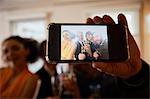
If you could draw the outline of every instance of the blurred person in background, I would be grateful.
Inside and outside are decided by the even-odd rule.
[[[40,57],[39,53],[39,43],[36,41],[32,39],[19,37],[20,36],[13,36],[6,38],[2,43],[2,57],[5,62],[8,66],[5,68],[1,68],[0,71],[0,97],[3,98],[38,98],[36,97],[44,98],[48,96],[52,96],[52,91],[48,73],[46,71],[43,67],[44,67],[44,61],[40,60],[39,57]],[[49,86],[48,88],[44,87],[47,85],[42,86],[42,84],[43,82]],[[47,90],[47,92],[43,93],[41,93],[41,89]],[[41,84],[38,83],[38,81],[41,81]],[[33,64],[31,65],[29,67],[29,64]],[[44,80],[43,78],[44,76]]]
[[[0,71],[0,96],[4,98],[12,98],[10,97],[17,98],[29,98],[33,97],[35,91],[38,78],[38,76],[33,74],[30,71],[29,73],[27,66],[29,61],[31,63],[36,61],[38,56],[38,50],[37,45],[33,45],[32,48],[31,47],[27,40],[18,36],[13,36],[4,40],[2,44],[2,57],[8,66],[6,68],[2,68]],[[32,49],[33,52],[31,52],[31,50],[29,49]],[[34,44],[36,44],[35,42]]]
[[[50,65],[49,60],[46,59],[47,55],[46,57],[46,51],[47,41],[45,40],[41,42],[40,45],[40,58],[41,58],[43,59],[45,63],[43,68],[39,70],[36,74],[37,74],[39,75],[42,82],[41,81],[41,85],[38,96],[40,98],[46,98],[46,97],[50,98],[54,97],[53,98],[58,95],[57,76],[56,65],[58,64],[51,64]]]
[[[47,45],[47,41],[45,40],[41,42],[40,45],[40,56],[45,62],[45,66],[46,64],[45,69],[49,71],[47,72],[49,72],[51,76],[56,76],[57,75],[56,70],[56,64],[49,64],[49,60],[45,58],[49,57],[46,55],[46,51],[48,51],[46,49]]]

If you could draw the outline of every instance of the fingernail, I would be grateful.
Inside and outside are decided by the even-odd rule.
[[[127,25],[126,17],[122,14],[122,13],[118,15],[118,20],[120,24]]]
[[[103,18],[103,22],[107,24],[115,24],[114,20],[108,15],[104,15]]]
[[[86,23],[88,24],[92,24],[93,22],[94,21],[90,18],[87,18]]]
[[[103,23],[102,20],[103,19],[98,16],[95,16],[93,19],[94,23],[97,24]]]

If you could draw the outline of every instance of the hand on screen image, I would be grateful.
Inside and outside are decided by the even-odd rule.
[[[87,56],[83,53],[79,53],[78,58],[80,60],[84,60],[86,57]]]
[[[93,67],[98,69],[102,71],[119,77],[124,78],[129,78],[129,77],[134,75],[138,73],[140,70],[142,66],[141,65],[140,53],[136,43],[128,28],[128,26],[126,18],[123,14],[119,14],[118,17],[118,24],[124,25],[127,26],[128,37],[129,47],[130,59],[126,60],[128,61],[122,62],[108,62],[110,63],[106,62],[93,62],[92,65]],[[115,24],[114,20],[109,16],[108,15],[104,15],[101,19],[101,17],[96,16],[92,19],[93,18],[88,18],[87,20],[87,24]]]
[[[91,46],[92,47],[89,43],[85,43],[84,48],[86,52],[88,55],[89,56],[91,57],[92,56],[92,52],[91,48],[92,50]]]
[[[99,59],[101,55],[99,54],[95,51],[93,54],[93,57],[96,59],[94,60],[98,60]]]

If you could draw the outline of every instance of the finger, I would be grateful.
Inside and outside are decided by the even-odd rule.
[[[91,18],[87,18],[86,23],[89,24],[94,24],[93,20]]]
[[[108,15],[104,15],[103,18],[103,22],[106,24],[115,24],[114,20],[109,16]]]
[[[101,17],[97,16],[96,15],[93,19],[93,22],[96,24],[102,24],[103,23],[103,19]]]
[[[92,63],[92,67],[95,69],[96,69],[101,72],[103,71],[99,68],[98,69],[96,65],[95,67],[95,63]]]
[[[119,24],[127,26],[127,29],[129,37],[129,43],[130,47],[131,47],[137,50],[133,50],[130,48],[130,55],[131,53],[134,55],[131,55],[130,59],[132,59],[132,56],[135,56],[133,57],[137,56],[139,57],[140,55],[139,50],[135,41],[129,30],[127,20],[124,14],[119,14],[118,17],[118,22]],[[133,53],[134,53],[135,54],[133,54]],[[133,59],[134,59],[135,58],[133,58]]]
[[[123,25],[128,26],[128,25],[125,15],[121,14],[119,14],[118,17],[118,23]]]
[[[107,73],[105,72],[112,73],[112,63],[108,63],[100,62],[94,62],[96,63],[92,63],[92,67],[96,69],[101,72],[104,72]]]

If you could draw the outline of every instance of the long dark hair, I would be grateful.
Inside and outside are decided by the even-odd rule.
[[[23,38],[19,36],[11,36],[7,38],[2,42],[2,46],[6,41],[10,40],[14,40],[20,43],[25,47],[23,48],[29,49],[30,52],[28,56],[27,57],[27,61],[31,63],[35,62],[38,58],[39,57],[40,49],[40,44],[35,40],[31,38]]]

